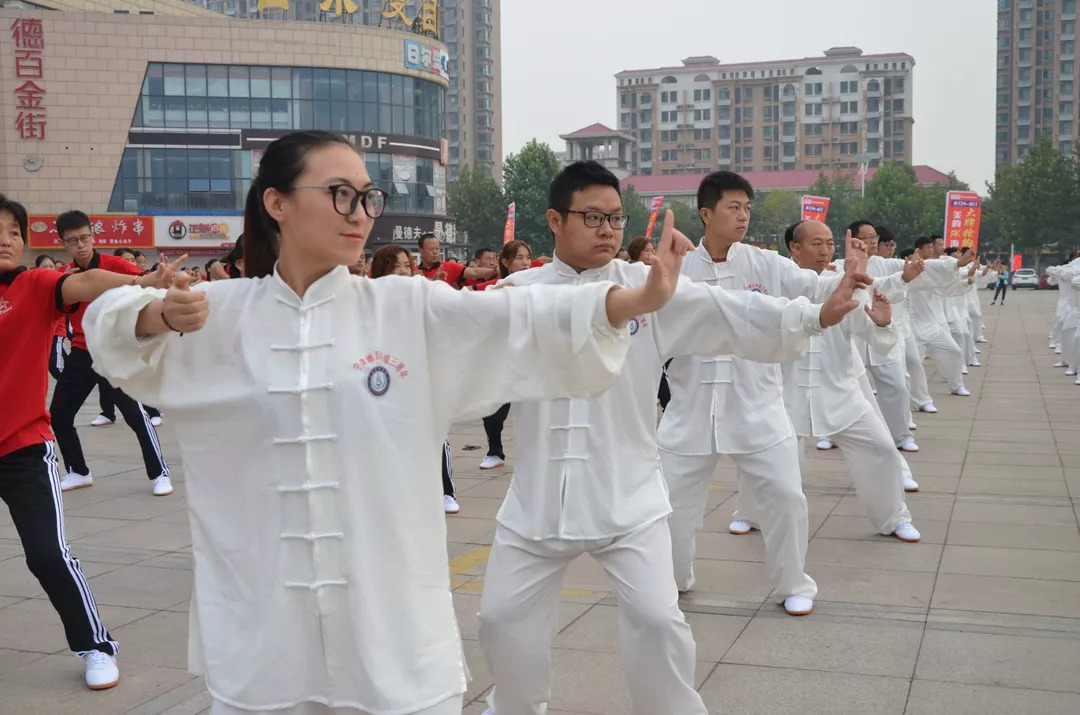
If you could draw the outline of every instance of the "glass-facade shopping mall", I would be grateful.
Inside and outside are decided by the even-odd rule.
[[[64,10],[0,8],[0,52],[6,57],[0,87],[4,141],[0,142],[0,186],[32,212],[29,261],[35,253],[59,251],[50,218],[66,209],[79,208],[92,215],[100,249],[124,246],[174,254],[212,255],[237,239],[246,192],[267,143],[294,129],[324,129],[343,133],[363,150],[372,179],[389,194],[388,210],[376,224],[370,246],[392,241],[414,244],[417,233],[431,229],[441,236],[450,255],[462,255],[467,247],[446,216],[445,47],[431,38],[398,30],[341,23],[230,19],[179,0],[147,0],[156,8],[153,14],[68,12]]]

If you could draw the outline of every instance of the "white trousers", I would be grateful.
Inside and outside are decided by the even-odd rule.
[[[887,429],[874,410],[870,409],[851,426],[830,438],[838,446],[852,476],[858,500],[865,514],[870,520],[875,530],[882,534],[892,534],[901,523],[912,519],[904,501],[903,480],[904,461],[893,445]],[[800,437],[800,456],[805,459],[804,439]]]
[[[781,602],[789,596],[798,595],[813,598],[817,592],[816,582],[804,572],[808,538],[808,513],[806,500],[803,493],[797,439],[791,437],[773,446],[757,453],[729,455],[739,472],[739,509],[734,518],[746,519],[761,530],[766,552],[765,562],[775,598]],[[720,455],[682,456],[659,450],[662,469],[667,484],[673,512],[669,520],[675,581],[679,590],[688,590],[694,582],[693,564],[697,536],[701,532],[710,483]]]
[[[1078,327],[1080,324],[1075,318],[1070,317],[1065,320],[1063,324],[1061,344],[1062,354],[1061,353],[1062,362],[1066,363],[1071,369],[1076,370],[1080,367],[1080,349]]]
[[[351,708],[334,708],[318,703],[304,703],[290,708],[261,711],[242,709],[214,699],[208,715],[369,715],[364,711]],[[459,695],[446,700],[430,708],[416,711],[411,715],[461,715],[463,707],[463,696]]]
[[[618,601],[618,617],[622,658],[635,714],[640,715],[674,714],[707,715],[706,707],[694,687],[696,648],[690,628],[678,605],[678,592],[672,577],[671,546],[667,520],[662,518],[621,537],[586,541],[554,540],[528,541],[501,525],[497,527],[485,574],[479,614],[479,641],[496,685],[487,702],[498,715],[545,715],[550,697],[551,646],[557,623],[558,597],[568,565],[582,553],[589,553],[611,578]]]
[[[975,340],[985,340],[983,315],[977,298],[975,301],[967,303],[967,310],[972,334]]]
[[[871,399],[876,401],[887,427],[893,438],[894,446],[898,447],[913,436],[909,428],[911,415],[910,408],[911,399],[907,382],[907,376],[904,360],[898,360],[886,365],[870,365],[867,369],[877,391],[876,397],[871,390]]]
[[[962,373],[963,361],[963,354],[961,349],[945,327],[935,324],[921,326],[916,338],[921,354],[928,354],[934,361],[939,371],[949,385],[950,390],[956,390],[963,385]]]
[[[970,332],[970,328],[966,316],[962,319],[959,318],[949,321],[948,325],[950,334],[954,341],[961,349],[963,360],[963,364],[970,364],[974,358],[974,340]]]
[[[1064,323],[1065,313],[1063,309],[1059,308],[1055,313],[1054,319],[1051,324],[1050,337],[1051,345],[1060,346],[1062,341],[1062,330]]]
[[[910,400],[913,409],[918,409],[933,401],[930,394],[922,358],[916,339],[912,332],[908,331],[903,335],[906,373]]]
[[[877,416],[883,423],[887,423],[883,414],[881,407],[875,399],[871,385],[865,373],[859,380],[861,390]],[[897,452],[901,462],[903,476],[914,480],[909,464],[902,452]]]

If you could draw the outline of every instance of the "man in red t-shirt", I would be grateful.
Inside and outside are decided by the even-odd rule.
[[[93,689],[110,688],[120,680],[115,658],[117,646],[101,620],[88,583],[64,536],[63,507],[49,412],[44,408],[48,388],[47,355],[54,324],[82,302],[89,302],[107,290],[132,283],[130,276],[94,270],[69,275],[53,270],[28,270],[19,266],[29,226],[25,207],[0,195],[0,366],[0,489],[0,498],[7,504],[29,566],[62,620],[69,647],[84,659],[86,684]],[[161,285],[165,271],[142,280],[147,285]]]
[[[143,406],[104,380],[93,368],[93,361],[87,348],[82,327],[85,304],[69,317],[72,333],[70,354],[65,358],[65,365],[55,389],[50,407],[54,434],[68,472],[60,481],[62,491],[90,487],[93,481],[74,422],[77,414],[96,385],[105,395],[106,400],[114,404],[136,436],[140,446],[147,474],[153,485],[153,494],[161,497],[173,492],[168,465],[163,458],[155,427]],[[56,227],[62,243],[73,262],[65,269],[70,274],[97,268],[132,276],[134,281],[142,272],[137,266],[119,257],[100,253],[93,248],[93,234],[89,218],[82,211],[69,211],[57,217]]]
[[[456,289],[460,289],[467,280],[487,280],[496,276],[498,272],[496,267],[467,267],[455,261],[441,261],[441,249],[439,240],[433,232],[422,233],[418,241],[420,252],[420,272],[426,279],[444,281]]]

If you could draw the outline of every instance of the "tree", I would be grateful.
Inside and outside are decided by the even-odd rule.
[[[448,215],[455,220],[457,231],[467,231],[471,243],[475,246],[488,246],[493,247],[500,244],[507,212],[507,201],[499,184],[492,178],[465,167],[461,172],[458,180],[451,183],[448,189]]]
[[[628,243],[630,238],[645,235],[649,217],[650,210],[645,201],[632,185],[628,185],[621,191],[623,211],[629,218],[623,242]],[[662,221],[662,217],[658,217],[657,224],[653,233],[658,234]]]
[[[533,139],[516,154],[509,155],[505,160],[503,169],[505,201],[516,203],[516,224],[515,237],[530,243],[534,255],[552,255],[554,244],[547,222],[548,196],[550,185],[560,170],[560,163],[550,146]]]
[[[1076,201],[1080,168],[1075,154],[1063,157],[1049,135],[1043,134],[1031,146],[1027,154],[1019,164],[999,166],[994,183],[989,187],[994,219],[1000,227],[1002,242],[1013,244],[1019,252],[1030,253],[1036,256],[1036,270],[1042,250],[1060,242],[1066,245],[1072,243],[1080,222],[1080,209]]]
[[[908,165],[896,162],[890,162],[878,169],[872,179],[866,183],[865,194],[853,203],[851,220],[863,219],[889,226],[897,236],[901,246],[919,236],[941,231],[944,219],[944,192],[940,192],[940,201],[935,198],[940,190],[921,187],[918,183],[914,170]]]
[[[794,192],[783,190],[775,190],[769,192],[754,203],[750,221],[750,234],[757,240],[769,245],[775,245],[779,248],[783,243],[783,234],[789,226],[799,220],[801,212],[800,199]]]
[[[695,241],[703,235],[703,226],[698,215],[697,211],[685,203],[677,201],[671,201],[668,207],[673,211],[675,228],[681,232],[690,239]],[[658,225],[663,221],[663,215],[658,218]]]
[[[836,172],[828,176],[822,171],[813,185],[807,190],[807,194],[817,196],[828,197],[830,201],[826,222],[837,240],[839,254],[843,253],[842,241],[848,224],[852,221],[852,205],[859,194],[855,186],[853,174],[849,173]]]

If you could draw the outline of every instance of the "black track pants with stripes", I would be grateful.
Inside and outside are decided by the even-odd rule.
[[[62,498],[54,446],[52,442],[43,442],[0,456],[0,498],[7,504],[12,520],[21,540],[28,566],[43,588],[62,621],[69,647],[78,654],[95,650],[115,655],[117,647],[102,622],[88,583],[81,570],[79,562],[70,552],[64,529]]]
[[[72,348],[70,355],[66,356],[64,369],[55,387],[50,409],[53,430],[65,465],[69,471],[84,475],[89,473],[79,437],[74,423],[76,415],[96,385],[106,392],[138,439],[148,477],[152,480],[170,473],[162,455],[156,430],[150,422],[150,417],[139,403],[101,378],[93,369],[91,356],[87,351],[79,348]]]

